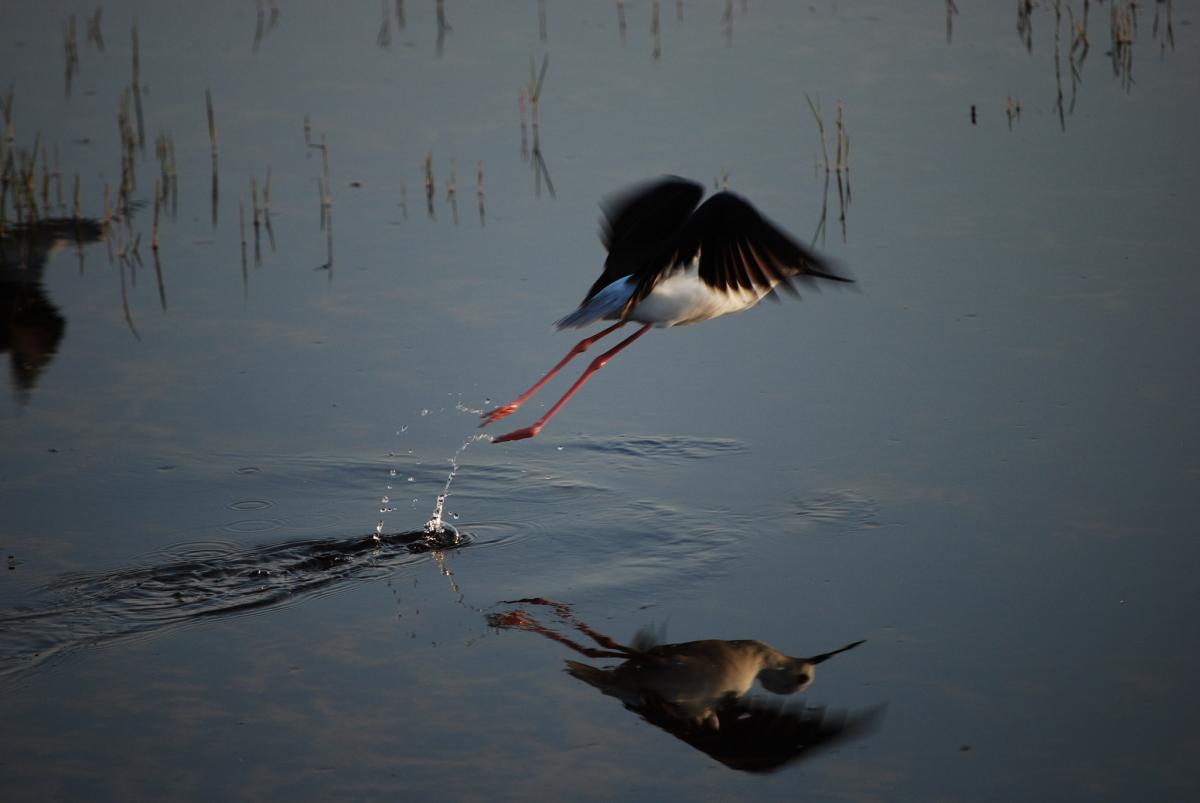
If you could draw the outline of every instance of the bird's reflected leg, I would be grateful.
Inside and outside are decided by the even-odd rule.
[[[513,431],[495,439],[494,443],[499,443],[528,438],[535,437],[543,427],[595,372],[606,365],[613,357],[647,332],[651,328],[651,324],[645,324],[632,335],[624,340],[612,349],[596,358],[579,378],[564,395],[537,421],[529,427]]]
[[[569,604],[558,602],[541,597],[535,597],[504,601],[505,605],[522,603],[545,606],[552,608],[560,621],[587,635],[600,646],[616,651],[622,656],[629,657],[636,655],[635,651],[604,634],[597,631],[575,616]],[[836,653],[831,653],[821,658],[827,657]]]
[[[577,355],[585,352],[591,345],[624,325],[626,321],[621,321],[599,332],[580,341],[568,352],[564,358],[530,388],[511,402],[483,413],[480,427],[485,426],[503,418],[514,412],[527,400],[531,397]]]
[[[578,643],[542,624],[532,616],[520,609],[511,612],[490,614],[487,618],[489,626],[499,629],[512,629],[523,630],[536,633],[563,644],[569,648],[587,657],[596,658],[626,658],[630,656],[624,652],[616,652],[588,647]]]

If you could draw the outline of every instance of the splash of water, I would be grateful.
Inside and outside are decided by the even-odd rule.
[[[483,433],[470,435],[458,449],[450,459],[451,469],[442,492],[438,496],[433,514],[425,526],[425,532],[431,534],[441,534],[445,532],[443,525],[443,518],[445,503],[448,496],[450,487],[459,469],[458,459],[469,446],[478,441],[486,439],[490,440],[493,436]]]

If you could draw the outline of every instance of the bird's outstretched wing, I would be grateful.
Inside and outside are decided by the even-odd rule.
[[[621,278],[642,271],[648,260],[661,250],[663,242],[673,237],[685,223],[696,208],[705,192],[701,184],[675,176],[664,177],[641,183],[609,197],[602,203],[601,240],[609,253],[603,274],[590,288],[583,302],[588,301],[601,290]]]
[[[750,203],[737,194],[725,191],[715,194],[697,208],[675,233],[661,242],[658,251],[644,261],[637,275],[638,285],[627,305],[629,310],[649,294],[662,274],[687,266],[697,259],[699,277],[709,286],[719,290],[748,290],[766,292],[778,287],[796,296],[796,283],[812,283],[818,280],[853,282],[851,278],[838,274],[830,262],[796,240],[758,212]]]
[[[679,716],[676,707],[652,696],[643,696],[641,703],[634,710],[650,723],[660,727],[732,769],[754,773],[767,773],[803,759],[822,749],[868,734],[881,723],[884,708],[879,707],[860,712],[845,712],[760,698],[740,698],[733,696],[717,705],[711,717],[701,722]]]

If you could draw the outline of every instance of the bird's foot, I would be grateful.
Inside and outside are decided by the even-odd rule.
[[[501,443],[535,437],[541,431],[541,426],[535,424],[525,428],[519,429],[501,436],[494,439],[494,443]]]
[[[509,416],[519,408],[519,403],[513,402],[493,409],[485,412],[481,415],[481,422],[479,426],[483,427]]]

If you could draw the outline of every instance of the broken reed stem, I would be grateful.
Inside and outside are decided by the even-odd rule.
[[[217,134],[212,100],[210,90],[206,88],[205,95],[208,125],[212,155],[215,161],[218,153]]]
[[[49,160],[46,145],[42,145],[42,163],[40,188],[41,194],[43,214],[47,214],[51,211],[49,190],[50,188],[50,179]]]
[[[326,136],[323,132],[321,138],[321,146],[323,162],[323,207],[325,211],[324,215],[324,219],[328,224],[332,207],[332,189],[329,158],[329,151]]]
[[[142,91],[140,85],[140,54],[138,29],[135,21],[132,26],[131,36],[132,40],[132,88],[137,124],[137,146],[144,156],[145,137],[144,128],[144,118],[142,104]]]
[[[98,50],[104,52],[104,43],[100,27],[102,7],[98,7],[93,15],[87,18],[87,40],[95,44]]]
[[[477,161],[477,197],[480,226],[486,225],[485,220],[485,210],[484,173],[483,160]]]
[[[323,162],[323,174],[327,185],[330,181],[330,174],[329,151],[326,136],[323,132],[321,138],[321,146]]]
[[[425,192],[427,204],[427,213],[431,220],[436,218],[434,206],[435,181],[433,172],[432,159],[432,151],[427,152],[424,162],[425,176]]]
[[[12,113],[14,100],[14,85],[10,83],[10,86],[2,108],[6,132],[6,141],[10,153],[14,142],[14,129],[12,117]]]
[[[819,94],[816,103],[805,92],[805,98],[818,126],[824,165],[826,172],[830,172],[830,164],[826,144],[826,139],[822,112],[821,111]]]
[[[529,96],[531,117],[534,134],[536,140],[540,119],[538,108],[541,91],[548,68],[549,54],[544,54],[540,72],[535,72],[535,64],[532,54],[530,58],[530,75]]]
[[[140,86],[140,64],[138,28],[136,22],[132,25],[131,35],[132,45],[132,86],[137,90]]]
[[[63,37],[65,61],[65,94],[69,99],[71,91],[73,74],[78,67],[78,57],[75,16],[71,15],[68,21],[63,27]]]
[[[844,170],[848,172],[849,168],[848,161],[849,146],[843,120],[843,103],[839,101],[837,107],[836,126],[837,136],[836,151],[836,170],[840,173]]]
[[[522,160],[527,160],[529,155],[528,142],[528,131],[526,101],[526,93],[523,88],[519,95],[519,110],[521,134],[521,154]]]
[[[58,144],[55,142],[53,150],[53,171],[51,175],[55,180],[55,187],[56,207],[60,212],[64,209],[64,205],[62,187],[62,176],[60,164]]]
[[[160,209],[162,201],[160,178],[155,178],[154,197],[153,221],[152,230],[152,240],[151,247],[153,252],[157,254],[159,247],[159,225]]]

